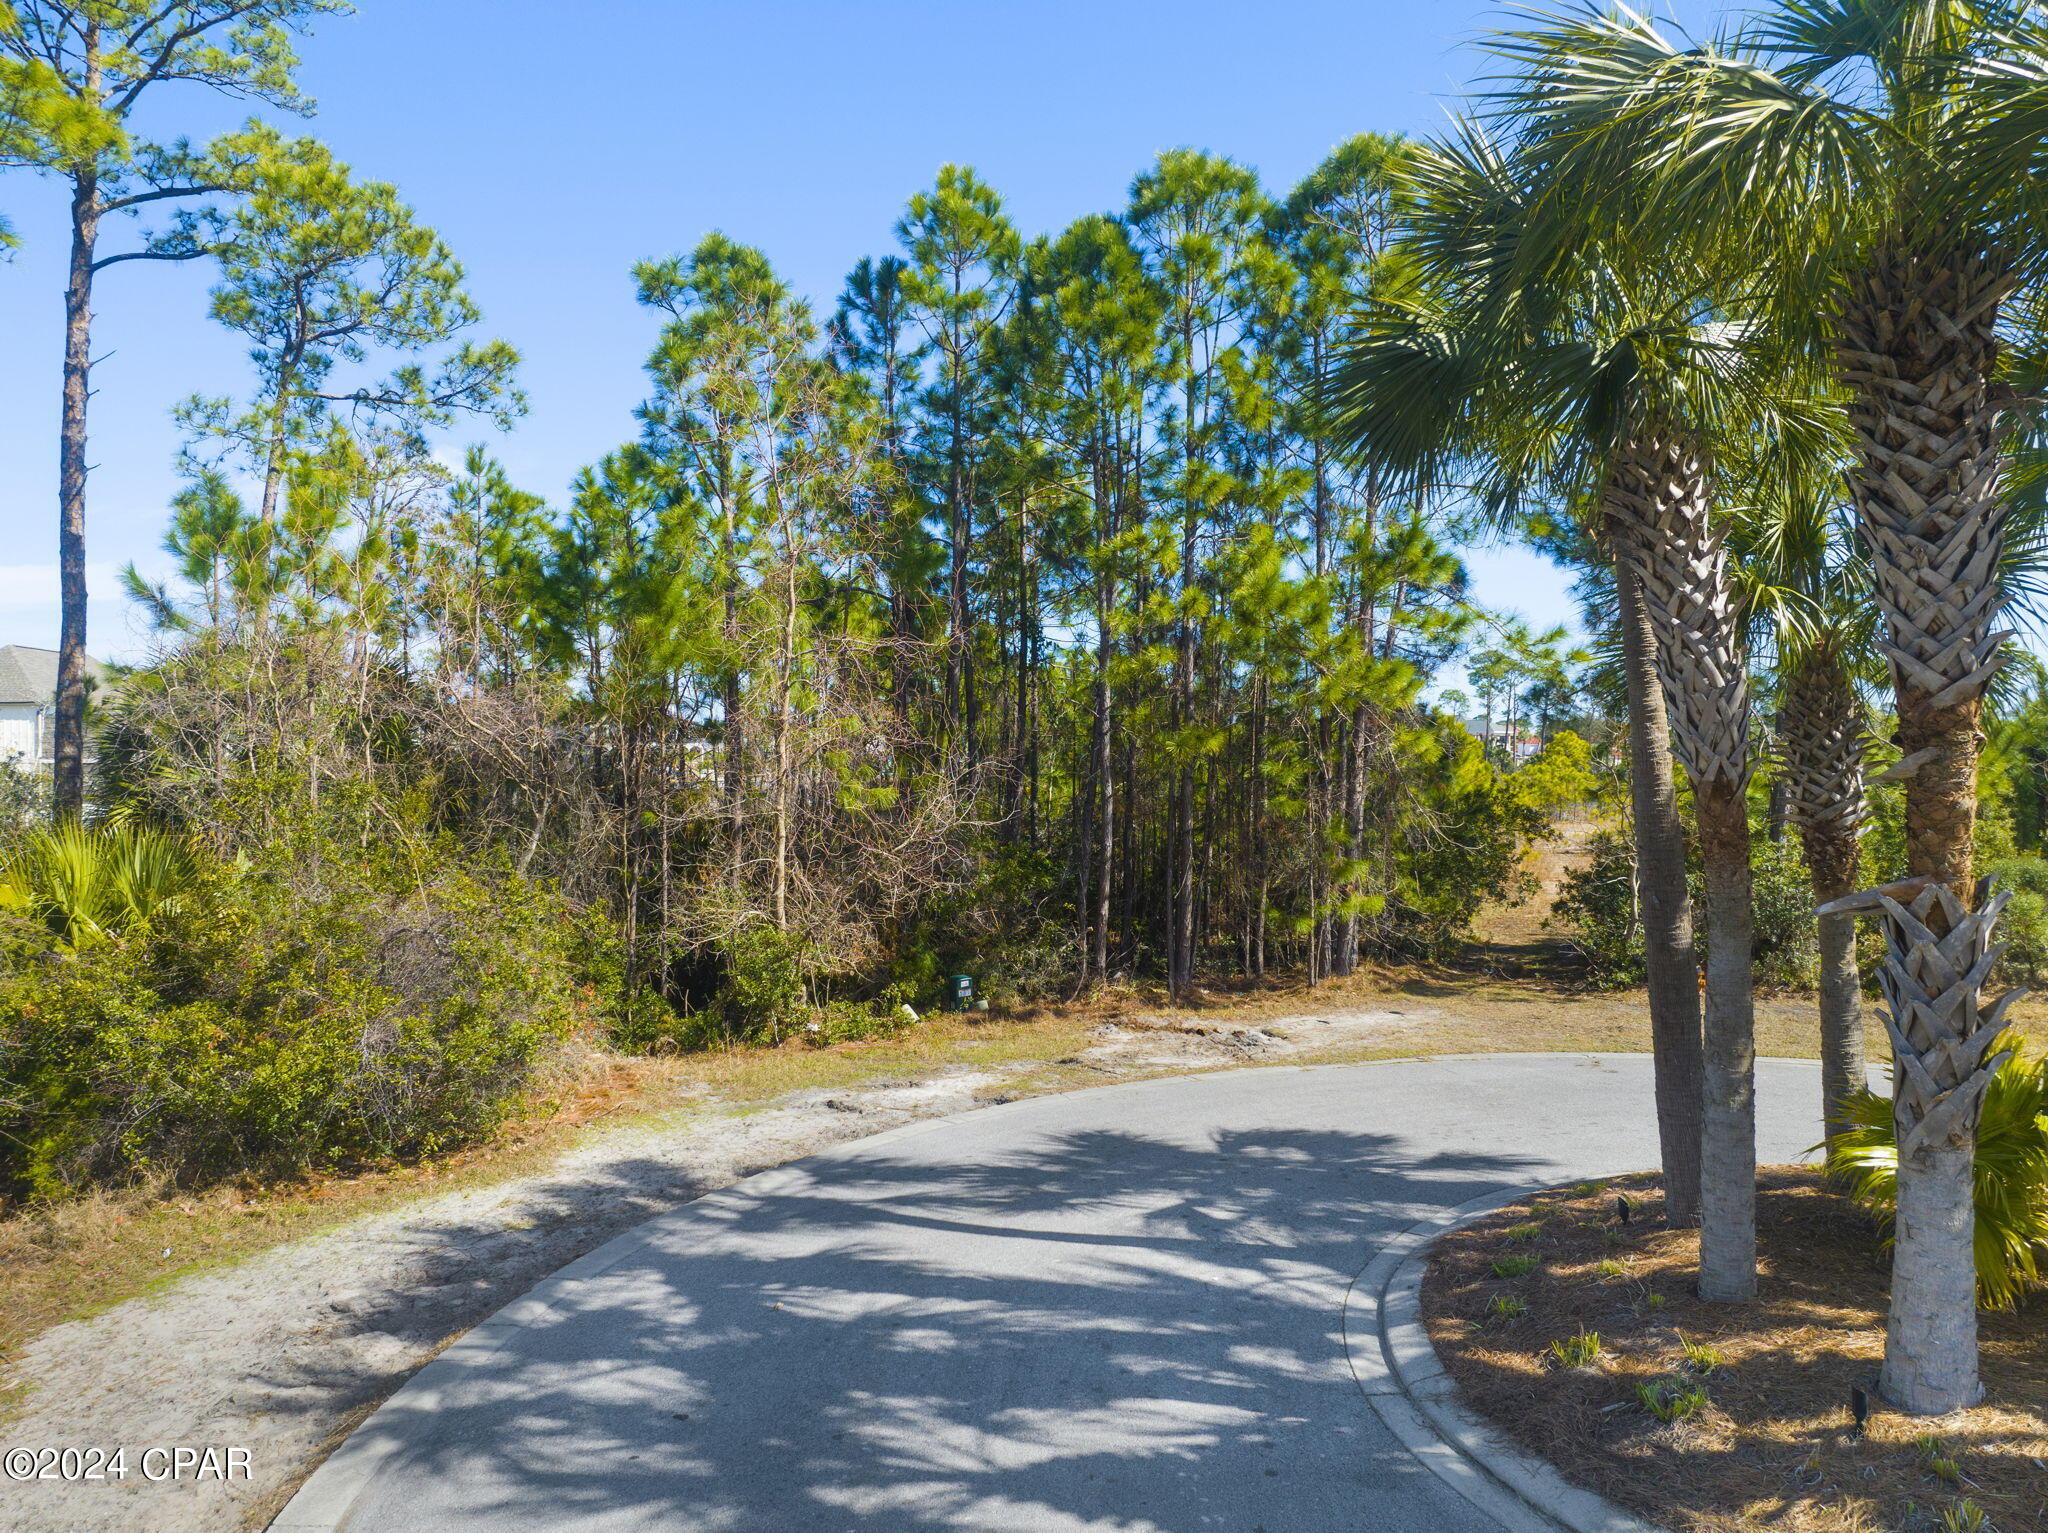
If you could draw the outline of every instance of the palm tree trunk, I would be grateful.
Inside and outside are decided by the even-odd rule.
[[[1744,785],[1724,777],[1695,782],[1695,803],[1700,835],[1707,945],[1704,1034],[1702,1153],[1702,1232],[1699,1285],[1702,1298],[1737,1302],[1754,1296],[1756,1287],[1755,1144],[1751,838]]]
[[[1616,566],[1622,647],[1628,687],[1631,803],[1644,938],[1659,1138],[1666,1193],[1665,1220],[1673,1228],[1695,1224],[1699,1218],[1702,1091],[1702,1049],[1698,962],[1694,946],[1684,840],[1668,730],[1655,663],[1655,641],[1633,566],[1624,558]]]
[[[2003,1056],[1989,1058],[2006,1002],[1979,1015],[1980,991],[1993,927],[2004,902],[1974,882],[1973,847],[1982,693],[2001,661],[1999,562],[2007,513],[2001,494],[2001,403],[1994,392],[1999,308],[2014,283],[2006,266],[1970,252],[1902,248],[1881,252],[1847,286],[1839,321],[1838,351],[1858,441],[1858,460],[1849,477],[1871,561],[1895,688],[1906,801],[1907,882],[1857,902],[1884,912],[1888,955],[1880,976],[1897,1067],[1894,1108],[1900,1153],[1892,1299],[1881,1387],[1895,1405],[1913,1414],[1941,1414],[1974,1404],[1978,1398],[1971,1171],[1982,1094]]]
[[[1820,648],[1795,656],[1785,665],[1778,721],[1787,819],[1797,829],[1816,907],[1828,906],[1856,891],[1860,873],[1860,832],[1866,810],[1863,736],[1866,721],[1853,682],[1838,652]],[[1819,1004],[1824,1122],[1830,1139],[1847,1127],[1845,1109],[1848,1096],[1868,1085],[1853,914],[1837,913],[1818,916]]]
[[[1621,539],[1617,554],[1633,560],[1656,641],[1657,667],[1669,713],[1673,745],[1693,784],[1705,886],[1706,990],[1703,1023],[1703,1075],[1700,1294],[1711,1301],[1742,1301],[1755,1295],[1755,1150],[1752,889],[1746,791],[1750,770],[1747,658],[1723,540],[1709,510],[1710,463],[1701,447],[1682,432],[1647,425],[1626,445],[1608,485],[1608,505],[1632,535]]]

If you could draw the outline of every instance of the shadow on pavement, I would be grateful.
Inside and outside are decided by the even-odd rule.
[[[465,1344],[424,1374],[433,1408],[409,1389],[363,1429],[400,1445],[360,1504],[351,1529],[839,1529],[1167,1530],[1476,1529],[1490,1527],[1398,1447],[1359,1397],[1343,1350],[1342,1313],[1348,1284],[1379,1242],[1430,1210],[1543,1174],[1549,1162],[1495,1154],[1421,1154],[1397,1135],[1307,1129],[1189,1129],[1182,1131],[1089,1130],[1011,1137],[968,1164],[946,1163],[947,1136],[924,1136],[804,1166],[766,1197],[736,1189],[660,1220],[607,1271],[552,1286],[549,1311],[487,1355]]]

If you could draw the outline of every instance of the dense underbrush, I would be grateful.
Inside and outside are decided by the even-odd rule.
[[[507,870],[461,864],[426,840],[403,836],[367,853],[314,830],[281,839],[258,855],[227,859],[193,846],[175,890],[108,928],[64,930],[51,909],[17,899],[6,918],[0,980],[0,1184],[15,1194],[55,1195],[95,1182],[158,1178],[189,1183],[226,1175],[292,1174],[432,1153],[490,1132],[560,1065],[573,1038],[595,1033],[604,1010],[601,940],[554,893]]]

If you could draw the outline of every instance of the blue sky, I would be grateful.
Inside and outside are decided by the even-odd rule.
[[[362,0],[354,17],[327,20],[303,46],[303,82],[320,104],[309,125],[363,176],[392,181],[465,261],[486,328],[522,349],[531,413],[508,437],[477,430],[526,488],[558,498],[576,470],[629,436],[655,317],[632,302],[631,263],[689,246],[713,227],[760,247],[825,308],[860,255],[887,251],[901,205],[947,161],[969,162],[1006,195],[1014,219],[1032,233],[1120,204],[1131,176],[1164,148],[1188,144],[1235,156],[1284,189],[1345,137],[1363,130],[1431,131],[1485,61],[1469,44],[1504,13],[1466,0],[1269,0],[1259,7],[1205,0],[809,0]],[[198,266],[127,262],[104,273],[99,290],[89,539],[94,653],[135,658],[147,639],[118,596],[114,572],[128,559],[153,569],[179,440],[167,412],[189,392],[242,393],[249,377],[240,346],[205,317],[209,274]],[[26,245],[0,273],[0,464],[0,642],[56,642],[54,472],[63,241],[59,186],[9,172],[0,199]],[[1566,575],[1528,553],[1501,549],[1472,555],[1480,599],[1547,624],[1571,616]],[[235,125],[247,110],[181,87],[162,87],[148,130],[202,137]]]

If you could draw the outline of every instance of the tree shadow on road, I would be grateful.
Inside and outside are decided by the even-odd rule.
[[[654,1222],[599,1273],[550,1286],[547,1305],[492,1350],[458,1346],[363,1429],[364,1443],[395,1446],[350,1528],[908,1529],[930,1527],[1039,1530],[1474,1528],[1486,1526],[1391,1440],[1361,1399],[1344,1351],[1346,1289],[1381,1241],[1429,1211],[1541,1175],[1545,1162],[1506,1155],[1423,1155],[1396,1135],[1284,1129],[1153,1134],[1111,1128],[1032,1137],[1001,1157],[949,1164],[946,1135],[919,1136],[790,1168],[765,1195],[735,1187]]]

